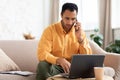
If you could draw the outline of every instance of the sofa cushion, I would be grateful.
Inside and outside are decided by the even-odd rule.
[[[104,67],[104,74],[108,76],[114,77],[115,75],[115,70],[111,67]]]
[[[37,75],[24,76],[19,75],[7,74],[0,74],[0,80],[36,80],[35,76]]]
[[[0,71],[7,71],[20,70],[20,69],[17,65],[12,59],[8,57],[2,49],[0,49]]]

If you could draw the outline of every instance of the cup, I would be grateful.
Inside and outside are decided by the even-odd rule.
[[[104,71],[103,67],[94,67],[94,71],[95,77],[96,80],[104,80]]]

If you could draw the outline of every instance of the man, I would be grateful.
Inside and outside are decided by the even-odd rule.
[[[37,80],[45,80],[49,77],[60,73],[69,73],[70,65],[71,65],[70,60],[71,62],[72,55],[77,54],[92,54],[91,47],[90,49],[89,43],[86,37],[85,33],[82,28],[81,25],[81,23],[77,21],[77,17],[78,9],[77,5],[73,3],[65,3],[62,7],[61,16],[62,20],[59,22],[51,25],[47,27],[43,33],[40,41],[38,47],[38,58],[40,62],[39,61],[37,72],[37,77],[36,75]]]

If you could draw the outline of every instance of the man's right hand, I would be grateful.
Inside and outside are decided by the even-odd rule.
[[[56,60],[56,64],[60,65],[63,69],[65,73],[69,73],[70,68],[71,64],[72,63],[68,62],[65,58],[59,58]]]

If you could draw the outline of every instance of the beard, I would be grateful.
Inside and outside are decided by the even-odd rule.
[[[72,25],[68,24],[66,24],[62,21],[61,21],[63,29],[66,31],[70,31],[73,25],[72,23]]]

